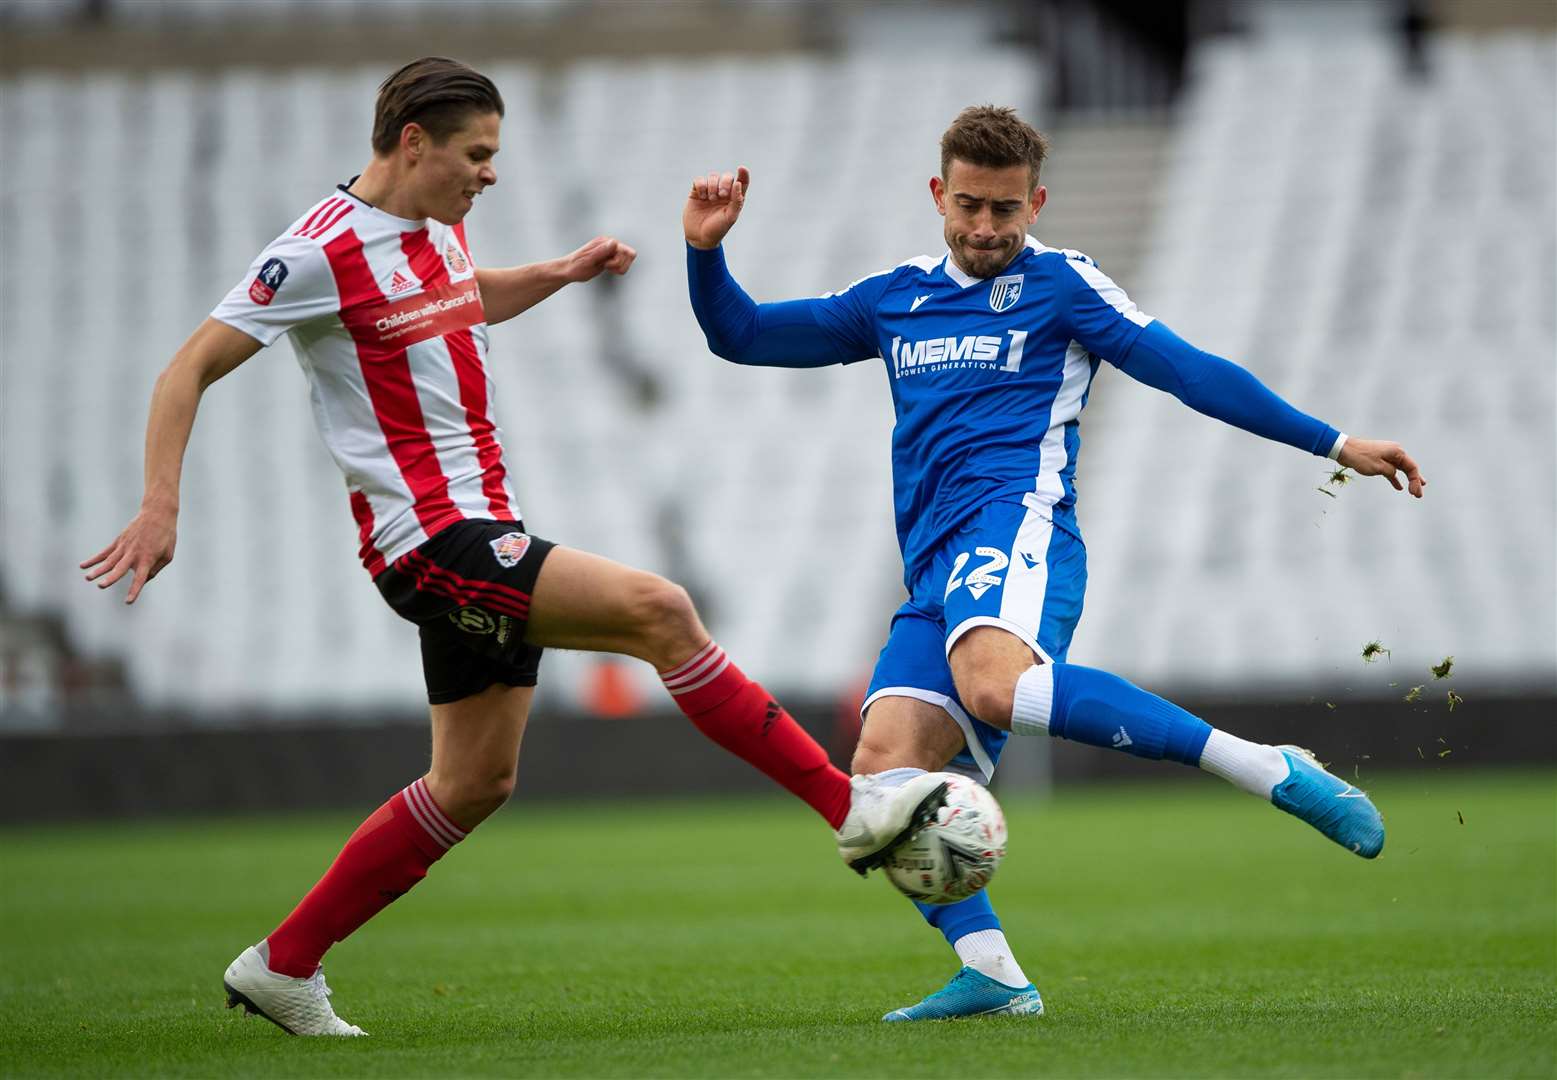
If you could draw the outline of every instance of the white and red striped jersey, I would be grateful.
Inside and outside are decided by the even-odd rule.
[[[340,190],[312,208],[260,253],[245,276],[211,314],[266,345],[288,332],[311,386],[312,405],[320,434],[345,476],[366,567],[375,575],[451,523],[466,519],[518,520],[519,510],[503,464],[500,434],[493,415],[493,384],[487,372],[488,330],[463,226],[396,218]]]

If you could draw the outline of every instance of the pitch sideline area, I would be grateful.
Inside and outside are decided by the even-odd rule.
[[[1007,931],[1049,1006],[1045,1019],[884,1026],[877,1017],[940,985],[953,971],[951,952],[881,880],[857,881],[831,855],[828,831],[800,806],[776,799],[507,810],[442,863],[419,889],[329,956],[326,968],[340,1013],[373,1033],[366,1041],[303,1041],[221,1008],[220,972],[233,955],[273,925],[324,867],[355,816],[0,830],[0,1057],[9,1076],[132,1075],[943,1076],[952,1060],[961,1075],[1550,1076],[1557,1067],[1557,830],[1554,773],[1457,772],[1444,761],[1429,771],[1390,775],[1370,785],[1387,817],[1389,844],[1377,864],[1352,858],[1286,817],[1212,782],[1065,790],[1046,804],[1007,800],[1012,850],[993,888]]]

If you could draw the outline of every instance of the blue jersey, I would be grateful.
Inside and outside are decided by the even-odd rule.
[[[820,298],[756,306],[727,275],[721,252],[688,251],[692,304],[715,352],[737,362],[786,366],[813,366],[881,357],[889,377],[895,410],[892,455],[897,530],[909,582],[956,526],[993,500],[1022,501],[1077,536],[1074,477],[1080,443],[1078,420],[1100,359],[1111,361],[1136,378],[1173,393],[1194,407],[1248,429],[1324,455],[1337,444],[1339,433],[1281,401],[1240,367],[1196,350],[1146,315],[1084,254],[1048,248],[1030,237],[1025,249],[996,276],[980,280],[964,273],[950,256],[915,258]]]
[[[885,358],[895,408],[892,455],[897,526],[906,565],[916,566],[947,533],[992,499],[1022,500],[1076,534],[1074,473],[1080,444],[1078,420],[1100,358],[1122,358],[1149,320],[1084,254],[1048,249],[1031,238],[1025,250],[995,278],[971,279],[948,257],[914,259],[815,302],[818,321],[854,341],[861,354]]]

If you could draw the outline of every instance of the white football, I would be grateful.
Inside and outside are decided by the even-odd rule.
[[[912,899],[926,904],[948,904],[963,900],[986,886],[1006,853],[1007,827],[1000,805],[985,787],[960,774],[941,773],[948,784],[946,805],[939,809],[935,819],[891,852],[883,867],[895,887]]]

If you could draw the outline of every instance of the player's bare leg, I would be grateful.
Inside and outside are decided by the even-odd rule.
[[[497,684],[454,702],[431,705],[433,747],[430,771],[384,804],[353,833],[331,867],[286,920],[262,942],[242,952],[223,977],[231,1006],[241,1005],[292,1033],[306,1035],[361,1035],[362,1030],[339,1019],[331,1008],[320,962],[325,952],[419,882],[442,855],[506,802],[514,789],[518,753],[535,689]]]
[[[964,734],[941,707],[913,698],[900,696],[887,696],[873,702],[867,711],[851,764],[852,771],[857,774],[877,773],[896,768],[915,768],[927,771],[942,770],[964,746]]]
[[[887,791],[869,778],[851,779],[830,764],[824,751],[760,685],[746,677],[711,639],[685,590],[660,576],[573,549],[558,547],[547,556],[533,590],[525,641],[538,646],[609,652],[637,657],[653,665],[681,711],[709,738],[760,770],[815,809],[838,834],[841,855],[861,873],[932,811],[940,784],[921,777]]]
[[[1068,663],[1045,664],[1021,637],[995,626],[975,626],[956,641],[949,658],[953,678],[965,706],[984,723],[1019,734],[1048,734],[1153,759],[1165,758],[1205,769],[1312,825],[1329,838],[1365,858],[1376,857],[1385,841],[1382,819],[1365,793],[1324,770],[1310,752],[1298,747],[1255,744],[1214,728],[1177,706],[1110,673]]]
[[[915,904],[928,923],[943,934],[964,965],[947,985],[916,1004],[887,1013],[882,1019],[892,1021],[1018,1014],[1041,1015],[1043,1008],[1039,994],[1015,959],[985,890],[950,906]],[[943,708],[909,696],[884,696],[870,703],[851,768],[857,773],[874,773],[884,785],[899,782],[913,776],[944,769],[964,746],[965,735]]]
[[[431,706],[432,747],[431,764],[426,781],[431,796],[450,818],[467,832],[504,805],[514,790],[520,749],[535,688],[494,685],[483,692],[451,703]]]

